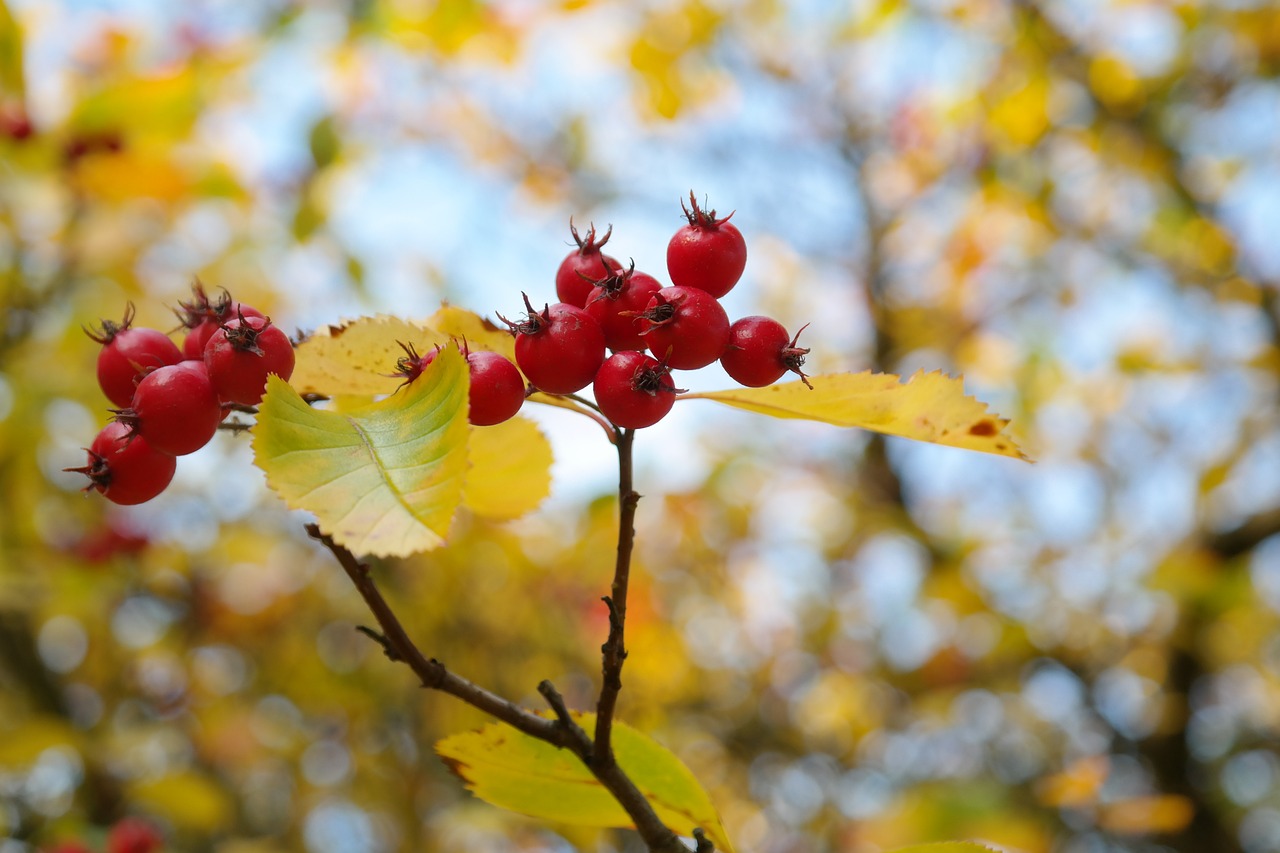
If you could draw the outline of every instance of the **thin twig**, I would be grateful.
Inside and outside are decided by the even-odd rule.
[[[602,684],[598,701],[594,751],[596,761],[604,765],[615,762],[611,740],[612,724],[618,697],[622,687],[621,674],[627,653],[625,643],[625,623],[631,562],[635,533],[634,525],[636,509],[640,496],[633,488],[633,471],[632,452],[635,430],[622,429],[617,444],[619,464],[619,523],[616,561],[610,596],[604,599],[609,611],[609,634],[602,648]]]

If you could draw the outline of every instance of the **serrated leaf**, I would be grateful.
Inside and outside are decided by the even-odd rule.
[[[437,345],[444,346],[454,339],[465,340],[471,350],[493,350],[513,360],[514,345],[512,336],[474,313],[448,305],[424,321],[410,321],[388,316],[365,317],[319,329],[296,347],[296,365],[290,383],[302,393],[375,396],[393,393],[404,380],[394,375],[397,361],[406,354],[399,342],[413,345],[421,355]]]
[[[273,375],[258,414],[253,443],[256,463],[265,471],[268,484],[293,508],[313,512],[323,530],[356,554],[402,556],[440,546],[461,501],[470,427],[467,422],[468,375],[465,363],[458,351],[446,348],[415,381],[388,398],[351,412],[341,413],[313,409],[286,383]]]
[[[857,427],[894,436],[1028,460],[1006,431],[1009,421],[989,413],[987,404],[964,394],[962,380],[936,372],[920,371],[904,382],[894,374],[877,374],[862,372],[811,376],[812,390],[799,381],[758,388],[746,388],[681,395],[681,399],[707,399],[774,417],[813,420],[845,427]]]
[[[393,393],[404,380],[393,375],[399,358],[406,354],[397,342],[411,343],[421,352],[427,351],[434,339],[433,333],[425,325],[385,316],[360,318],[340,325],[331,325],[318,330],[295,349],[296,365],[290,382],[301,393],[316,393],[334,396],[345,395],[373,396]]]
[[[518,416],[500,424],[472,429],[468,454],[470,465],[463,490],[463,505],[476,514],[497,519],[514,519],[534,509],[550,494],[552,454],[551,445],[536,424],[525,417]]]
[[[546,820],[591,827],[634,827],[628,815],[573,754],[531,737],[499,722],[477,731],[453,735],[438,742],[435,749],[474,794],[490,804]],[[733,848],[706,791],[678,757],[646,735],[616,720],[613,727],[613,743],[617,760],[668,827],[687,838],[700,826],[719,850],[732,853]],[[595,713],[573,713],[574,719],[589,732],[594,731]]]
[[[976,844],[972,841],[943,841],[939,844],[914,844],[908,847],[890,850],[890,853],[1000,853],[997,849],[983,844]]]
[[[507,329],[499,327],[487,319],[467,310],[455,306],[445,305],[428,320],[426,325],[444,340],[455,338],[465,340],[470,350],[487,350],[497,352],[514,362],[514,337]]]

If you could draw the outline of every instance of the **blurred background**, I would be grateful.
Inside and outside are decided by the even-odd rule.
[[[352,628],[371,621],[341,572],[261,482],[245,436],[226,434],[180,463],[176,481],[157,501],[124,510],[79,493],[83,448],[110,415],[93,376],[97,347],[80,329],[137,305],[138,323],[167,330],[195,275],[300,331],[371,313],[425,318],[444,300],[490,316],[547,298],[573,222],[615,228],[607,250],[665,279],[665,248],[690,189],[733,218],[750,245],[746,277],[724,301],[732,317],[764,312],[805,333],[812,371],[945,369],[1007,418],[1036,465],[816,425],[769,420],[691,400],[638,438],[639,544],[621,718],[675,749],[709,790],[739,851],[871,853],[914,842],[969,838],[1025,853],[1280,851],[1280,81],[1280,8],[1263,0],[576,0],[319,0],[304,2],[10,0],[0,4],[0,840],[0,853],[26,853],[75,839],[100,850],[107,828],[128,814],[150,821],[174,851],[639,851],[634,835],[549,826],[481,804],[433,756],[434,740],[485,722],[457,701],[426,693]],[[577,707],[593,700],[616,526],[612,454],[595,427],[558,410],[538,415],[557,452],[555,492],[539,512],[507,526],[461,517],[446,549],[374,568],[423,650],[473,679],[537,708],[536,681],[550,677]],[[699,391],[732,384],[711,368],[688,378]]]

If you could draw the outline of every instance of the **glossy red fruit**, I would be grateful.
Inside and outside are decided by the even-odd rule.
[[[268,375],[275,374],[287,381],[292,374],[295,364],[295,353],[287,335],[271,323],[270,319],[243,315],[227,322],[208,339],[202,358],[221,402],[253,406],[260,403],[264,394]]]
[[[463,343],[462,350],[468,366],[470,384],[468,418],[473,426],[488,426],[504,422],[514,416],[521,408],[525,398],[526,385],[520,372],[512,362],[501,354],[490,351],[470,351]],[[404,376],[407,382],[413,382],[424,368],[433,361],[441,348],[437,347],[421,357],[411,344],[399,343],[407,354],[397,362],[397,375]]]
[[[578,247],[563,259],[556,273],[556,291],[559,302],[584,308],[597,280],[622,268],[615,258],[602,253],[601,248],[611,236],[612,227],[597,241],[594,225],[590,226],[584,239],[570,221],[570,227],[572,236]]]
[[[739,280],[745,268],[747,253],[745,240],[736,227],[728,221],[733,214],[718,219],[714,210],[702,210],[691,191],[690,196],[691,209],[681,202],[688,224],[679,229],[669,242],[667,253],[667,262],[670,279],[674,285],[701,288],[718,299],[728,293]]]
[[[674,369],[697,369],[710,364],[720,358],[728,344],[730,323],[724,309],[707,291],[698,288],[674,286],[660,290],[654,294],[639,317],[641,332],[650,352]]]
[[[129,408],[116,411],[117,420],[127,425],[133,433],[142,437],[156,450],[176,456],[186,455],[203,447],[214,435],[224,415],[206,366],[203,361],[187,360],[174,365],[162,367],[150,373],[139,383]]]
[[[540,312],[534,310],[526,295],[524,299],[528,314],[524,321],[514,323],[503,318],[515,336],[515,358],[520,370],[537,389],[552,394],[571,394],[591,383],[605,356],[605,338],[599,324],[581,308],[561,303],[548,305]]]
[[[104,393],[114,405],[124,407],[130,404],[137,382],[149,371],[162,366],[176,364],[183,359],[181,351],[164,333],[153,329],[132,327],[135,307],[130,303],[120,324],[102,319],[99,329],[84,329],[91,339],[103,345],[97,360],[97,379]]]
[[[615,351],[628,350],[645,350],[646,342],[640,333],[640,322],[637,315],[644,311],[653,294],[662,289],[662,284],[648,274],[635,271],[634,263],[628,270],[616,272],[597,281],[586,304],[585,311],[599,323],[604,334],[607,347]]]
[[[241,316],[266,318],[264,314],[256,308],[234,300],[225,289],[217,298],[211,300],[206,293],[201,282],[197,279],[192,286],[192,299],[179,303],[178,316],[187,332],[183,340],[182,351],[186,359],[201,359],[209,338],[221,328],[223,324]]]
[[[138,818],[123,818],[113,826],[108,834],[105,847],[106,853],[154,853],[163,847],[164,839],[158,829],[149,823]]]
[[[104,427],[87,449],[88,461],[85,467],[63,469],[85,474],[91,480],[85,491],[95,490],[114,503],[121,505],[133,505],[145,502],[159,495],[170,483],[177,468],[174,456],[156,450],[142,437],[130,437],[130,429],[121,422],[111,422]]]
[[[806,375],[801,368],[810,349],[797,346],[798,336],[807,326],[801,328],[795,337],[790,337],[782,325],[771,318],[756,315],[740,319],[731,324],[729,342],[720,360],[722,366],[731,378],[744,386],[761,387],[774,383],[788,371],[796,373],[811,388]]]
[[[676,389],[667,367],[644,353],[635,351],[621,351],[611,356],[603,363],[594,381],[593,392],[602,413],[615,425],[626,428],[642,428],[655,424],[669,412],[680,389]]]

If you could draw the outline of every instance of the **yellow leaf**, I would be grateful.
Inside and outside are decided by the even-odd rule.
[[[77,749],[82,745],[83,737],[78,731],[63,719],[52,716],[36,716],[28,719],[17,727],[0,729],[0,768],[24,770],[34,763],[45,750],[58,745]]]
[[[1027,460],[1025,456],[1006,431],[1009,421],[989,413],[986,404],[964,394],[962,380],[936,372],[919,371],[904,383],[894,374],[863,372],[811,376],[812,391],[799,381],[763,387],[687,394],[678,399],[708,399],[746,410],[777,417],[813,420],[845,427],[857,427],[895,436]]]
[[[458,307],[446,305],[430,317],[425,324],[439,337],[438,344],[450,339],[464,340],[471,351],[484,350],[498,352],[514,362],[514,337],[511,332],[472,312]]]
[[[602,827],[633,827],[630,817],[574,755],[497,722],[477,731],[450,736],[436,743],[437,752],[478,798],[497,806],[539,818],[579,826]],[[619,765],[628,773],[665,825],[686,838],[700,826],[719,851],[734,852],[711,800],[689,769],[673,753],[636,729],[615,720],[613,728],[613,744]],[[595,713],[573,713],[575,721],[589,732],[594,731]]]
[[[1026,81],[1024,85],[1000,98],[992,107],[989,118],[991,126],[1014,146],[1020,148],[1034,144],[1050,127],[1048,105],[1050,89],[1048,79],[1042,75],[1037,75]]]
[[[497,519],[513,519],[535,509],[550,492],[552,453],[550,444],[534,422],[518,416],[500,424],[472,429],[468,453],[470,468],[466,476],[462,499],[463,505],[476,514]]]
[[[225,790],[214,781],[192,772],[178,772],[131,786],[131,799],[152,813],[160,816],[180,828],[206,837],[226,828],[231,822],[234,812],[233,804]]]
[[[1089,805],[1095,802],[1110,773],[1110,764],[1107,756],[1089,756],[1073,763],[1062,771],[1041,780],[1037,786],[1037,794],[1041,801],[1048,806],[1062,808],[1077,808]]]
[[[340,325],[332,325],[316,331],[295,349],[296,365],[290,383],[301,393],[318,393],[332,396],[353,395],[373,396],[393,393],[404,381],[394,375],[397,360],[406,354],[397,342],[413,344],[420,352],[426,352],[434,341],[434,335],[424,325],[386,316],[360,318]]]
[[[0,95],[8,95],[22,99],[24,92],[23,35],[20,26],[6,3],[0,0]]]
[[[310,511],[334,539],[356,553],[398,557],[440,546],[461,501],[470,426],[467,422],[468,374],[465,361],[455,349],[444,349],[416,380],[386,399],[349,413],[312,410],[285,381],[270,376],[267,393],[260,407],[253,442],[256,463],[265,471],[268,483],[291,508]]]
[[[993,848],[972,842],[945,842],[917,845],[893,850],[889,853],[998,853]]]

